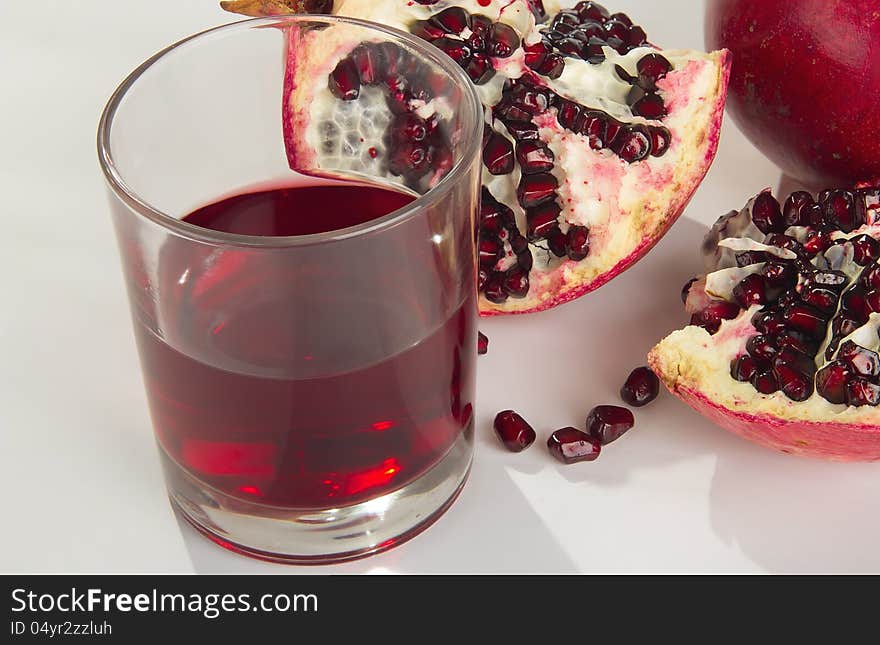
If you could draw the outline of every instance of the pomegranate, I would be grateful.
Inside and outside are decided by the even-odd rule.
[[[611,13],[598,3],[550,0],[346,0],[307,2],[288,0],[241,0],[221,3],[227,9],[254,15],[319,11],[378,21],[419,35],[453,58],[475,83],[486,108],[483,148],[483,181],[479,241],[480,310],[484,315],[540,311],[570,300],[604,284],[649,251],[679,215],[709,168],[717,147],[729,68],[728,53],[657,49],[647,41],[645,31],[622,13]],[[433,88],[393,45],[353,42],[339,26],[303,34],[290,29],[286,89],[307,101],[285,99],[285,141],[292,168],[307,172],[364,171],[398,181],[421,193],[437,183],[450,168],[450,155],[444,133],[443,88]],[[308,55],[312,47],[337,53],[329,65],[320,65]],[[308,111],[290,109],[290,105],[309,105]]]
[[[478,355],[484,355],[488,353],[489,340],[487,336],[481,332],[478,333]]]
[[[764,445],[789,453],[838,460],[880,460],[880,262],[880,188],[826,189],[815,196],[802,190],[791,194],[780,204],[767,189],[749,201],[745,208],[722,216],[707,234],[702,248],[708,273],[685,285],[685,307],[691,317],[691,325],[668,336],[651,351],[648,363],[674,394],[721,426]]]
[[[879,0],[708,0],[705,25],[707,46],[729,48],[733,57],[729,107],[732,117],[752,143],[788,174],[808,186],[835,184],[851,186],[858,182],[880,178],[880,111],[875,108],[880,90],[880,8]]]

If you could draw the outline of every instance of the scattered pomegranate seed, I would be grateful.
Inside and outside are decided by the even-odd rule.
[[[481,332],[478,332],[478,354],[483,355],[487,354],[489,341],[488,337]]]
[[[591,410],[586,421],[587,430],[590,436],[603,445],[613,442],[634,426],[634,418],[632,412],[625,408],[611,405],[600,405]]]
[[[565,464],[570,464],[583,461],[592,461],[598,458],[601,450],[600,442],[574,427],[565,427],[552,433],[547,442],[548,449],[556,459]]]
[[[636,368],[632,371],[626,380],[620,391],[620,395],[623,401],[632,406],[637,407],[643,406],[651,402],[658,396],[660,384],[658,377],[646,366]]]
[[[497,435],[507,449],[513,452],[520,452],[526,449],[535,441],[536,435],[534,429],[518,414],[511,410],[505,410],[496,415],[493,426]]]

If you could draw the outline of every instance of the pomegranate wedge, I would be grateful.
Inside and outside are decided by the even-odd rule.
[[[311,2],[245,0],[221,3],[228,9],[256,16],[314,10],[376,21],[420,35],[458,62],[476,85],[486,108],[481,224],[480,309],[484,315],[540,311],[568,301],[603,285],[643,256],[679,216],[707,171],[716,153],[729,71],[729,53],[658,49],[648,42],[645,30],[624,14],[610,12],[597,3],[526,0],[345,0]],[[450,170],[450,158],[443,135],[443,91],[418,82],[419,75],[391,46],[350,41],[342,29],[331,28],[315,33],[290,32],[286,87],[298,100],[284,99],[285,141],[292,168],[310,173],[369,170],[423,193]],[[312,47],[338,52],[332,65],[321,66],[308,56]],[[288,108],[294,104],[311,106],[306,112]]]

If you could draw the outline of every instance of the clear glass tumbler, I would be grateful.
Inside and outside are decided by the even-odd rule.
[[[394,546],[426,528],[454,501],[466,478],[472,458],[476,344],[476,229],[483,116],[478,96],[462,70],[440,52],[408,34],[361,21],[333,17],[297,16],[244,21],[212,29],[177,43],[145,62],[122,83],[109,101],[99,126],[98,146],[125,275],[146,392],[171,502],[199,531],[226,548],[264,559],[296,563],[332,562],[363,556]],[[261,237],[218,232],[182,220],[196,208],[259,185],[295,185],[302,176],[292,171],[291,136],[313,151],[336,150],[320,159],[321,173],[409,192],[414,201],[382,217],[343,229],[292,237]],[[383,149],[367,151],[375,163],[352,163],[367,159],[355,140],[340,138],[360,99],[341,101],[342,115],[334,128],[290,116],[313,114],[318,98],[291,91],[292,79],[325,79],[354,41],[393,53],[395,80],[382,85],[372,78],[361,96],[390,96],[402,86],[422,88],[425,111],[437,106],[444,147],[417,176],[392,168],[400,144],[384,111],[374,118],[373,128],[386,129]]]

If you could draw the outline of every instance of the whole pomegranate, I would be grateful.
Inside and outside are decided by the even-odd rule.
[[[730,49],[733,57],[729,99],[730,114],[751,142],[791,177],[817,189],[829,184],[852,186],[859,182],[880,179],[880,111],[876,107],[880,90],[880,0],[708,0],[705,25],[707,47]]]
[[[641,258],[675,222],[707,171],[717,149],[729,67],[728,53],[660,49],[650,42],[644,28],[625,15],[588,0],[234,0],[220,3],[224,8],[250,15],[321,12],[377,21],[420,36],[451,57],[473,81],[485,107],[479,246],[479,304],[482,315],[541,311],[573,299],[601,286]],[[447,110],[443,89],[426,82],[425,70],[399,47],[367,42],[338,26],[320,30],[289,30],[283,118],[286,148],[292,169],[317,174],[361,172],[399,182],[421,193],[436,185],[451,168]],[[312,58],[310,51],[333,52]]]

